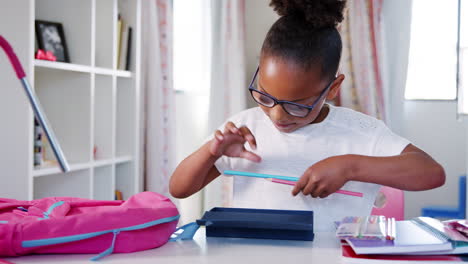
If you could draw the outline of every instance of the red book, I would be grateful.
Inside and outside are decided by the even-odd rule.
[[[454,261],[463,262],[468,262],[468,255],[385,255],[377,254],[367,255],[363,254],[357,255],[349,245],[344,244],[342,247],[342,255],[344,259],[344,263],[357,263],[361,264],[370,263],[398,263],[395,261],[399,261],[432,262],[441,262],[441,263]]]

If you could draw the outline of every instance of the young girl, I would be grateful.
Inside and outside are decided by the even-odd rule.
[[[444,185],[445,175],[443,168],[427,154],[387,128],[383,122],[352,110],[327,104],[326,100],[333,100],[337,95],[345,76],[337,73],[342,49],[341,39],[336,27],[343,19],[344,1],[290,0],[272,0],[271,4],[281,17],[270,28],[262,47],[259,67],[248,89],[259,107],[246,110],[230,118],[221,129],[216,131],[213,138],[179,164],[171,178],[170,191],[174,197],[184,198],[196,193],[216,178],[225,170],[232,170],[301,177],[294,187],[268,181],[263,179],[238,176],[234,178],[233,207],[309,210],[314,210],[314,230],[332,230],[334,221],[339,221],[345,216],[370,214],[379,186],[384,185],[408,191],[426,190]],[[363,198],[334,193],[340,189],[364,193]]]

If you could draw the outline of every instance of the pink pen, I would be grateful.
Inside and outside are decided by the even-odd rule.
[[[339,190],[335,192],[338,193],[346,195],[354,196],[359,197],[363,197],[363,193],[350,191],[346,190]],[[277,183],[279,183],[289,185],[294,185],[297,183],[293,181],[283,180],[279,179],[267,178],[267,180]]]

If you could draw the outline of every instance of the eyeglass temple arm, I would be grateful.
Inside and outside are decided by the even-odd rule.
[[[18,78],[21,82],[23,86],[32,108],[38,121],[42,127],[50,143],[55,156],[56,157],[62,171],[66,172],[70,170],[68,163],[66,159],[58,141],[50,125],[34,92],[26,79],[26,75],[20,62],[13,49],[6,39],[0,34],[0,45],[3,49],[7,55],[15,71]]]
[[[259,66],[257,66],[257,68],[253,77],[249,86],[249,88],[252,87],[253,84],[255,80],[255,78],[257,75],[259,71]]]

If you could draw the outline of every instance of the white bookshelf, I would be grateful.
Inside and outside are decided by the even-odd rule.
[[[5,55],[0,51],[0,121],[2,125],[0,140],[0,197],[20,199],[34,199],[52,196],[73,196],[96,199],[114,199],[114,190],[121,190],[125,199],[142,190],[142,181],[140,155],[140,92],[141,0],[0,0],[2,4],[0,11],[0,32],[12,45],[24,67],[28,80],[32,85],[69,162],[71,171],[63,174],[56,164],[33,167],[33,114],[19,81],[16,77]],[[55,62],[34,59],[36,35],[33,28],[35,19],[62,23],[71,63]],[[130,70],[126,71],[117,68],[117,17],[120,12],[126,26],[131,26],[133,31]],[[53,160],[52,152],[47,152],[46,156]],[[94,156],[94,146],[98,147]]]

